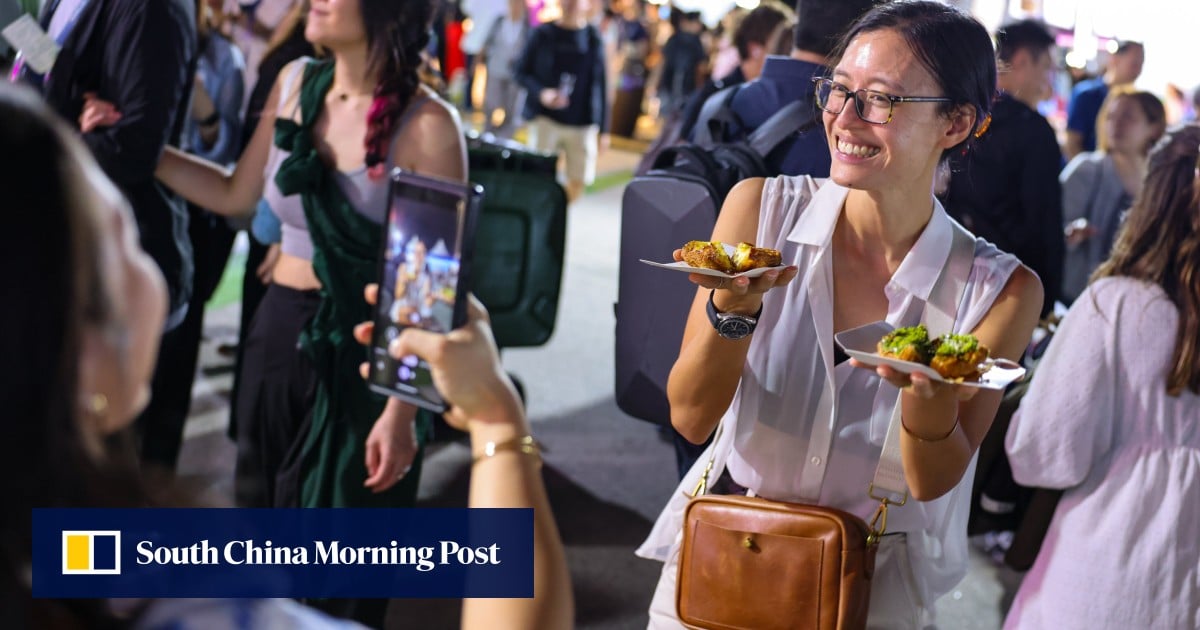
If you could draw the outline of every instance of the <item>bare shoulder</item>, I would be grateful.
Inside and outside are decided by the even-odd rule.
[[[407,113],[407,122],[395,137],[392,149],[392,163],[417,171],[458,179],[464,178],[466,169],[465,161],[466,147],[461,120],[455,108],[426,87],[422,86],[419,94],[426,96],[413,105],[413,111]]]
[[[1044,301],[1044,289],[1039,277],[1028,267],[1022,264],[1016,267],[1000,294],[1000,299],[1015,300],[1021,304],[1024,310],[1031,310],[1037,313],[1041,312]]]
[[[759,211],[765,182],[765,178],[751,178],[740,181],[732,188],[726,198],[719,214],[713,236],[714,240],[726,241],[734,243],[744,241],[753,242],[757,234]]]
[[[452,137],[459,143],[464,143],[462,139],[462,121],[455,107],[443,99],[432,90],[425,86],[420,86],[417,98],[421,99],[414,106],[414,110],[409,115],[409,121],[404,131],[414,130],[418,134],[456,134]]]
[[[270,96],[263,112],[264,116],[269,112],[273,116],[280,112],[294,112],[294,117],[299,118],[300,85],[303,78],[303,69],[312,59],[303,56],[286,64],[280,71],[277,76]]]
[[[1043,285],[1037,275],[1025,265],[1018,265],[993,303],[983,320],[976,329],[976,334],[1001,356],[1015,360],[1020,356],[1028,342],[1041,314],[1044,297]]]

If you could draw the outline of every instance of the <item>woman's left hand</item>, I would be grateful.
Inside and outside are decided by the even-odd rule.
[[[898,388],[911,393],[923,399],[933,399],[948,390],[953,391],[954,396],[960,401],[968,401],[978,393],[979,389],[975,387],[964,387],[951,383],[936,381],[923,374],[917,373],[907,374],[886,365],[874,366],[869,365],[852,358],[849,363],[854,367],[874,371],[880,377]]]
[[[376,493],[384,492],[401,480],[408,472],[414,460],[419,447],[417,442],[415,426],[416,407],[393,398],[389,398],[382,414],[376,421],[366,440],[366,454],[365,463],[368,477],[363,485]]]

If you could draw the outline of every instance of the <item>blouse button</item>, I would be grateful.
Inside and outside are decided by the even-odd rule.
[[[813,456],[810,461],[814,466],[818,466],[821,462],[821,458],[817,456]]]

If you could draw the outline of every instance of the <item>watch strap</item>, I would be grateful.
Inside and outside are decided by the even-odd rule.
[[[753,315],[736,314],[731,314],[720,311],[716,307],[714,299],[715,294],[715,290],[710,290],[710,294],[706,309],[711,323],[715,329],[720,330],[720,325],[722,320],[721,315],[729,315],[752,320],[751,325],[751,333],[756,325],[763,311],[763,306],[761,303],[758,309]]]

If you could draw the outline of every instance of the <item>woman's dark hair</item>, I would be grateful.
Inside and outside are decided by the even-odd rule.
[[[758,44],[766,48],[772,43],[780,25],[789,22],[793,16],[792,11],[785,6],[773,0],[767,0],[745,15],[735,28],[732,40],[737,49],[740,60],[746,60],[750,55],[750,44]]]
[[[979,22],[957,8],[928,0],[902,0],[877,6],[859,19],[843,37],[836,56],[840,59],[850,42],[862,34],[890,29],[902,36],[918,60],[940,85],[944,95],[952,101],[941,106],[942,114],[949,114],[966,104],[977,110],[974,126],[963,142],[943,152],[943,158],[967,147],[989,116],[996,93],[997,73],[994,48],[988,32]]]
[[[9,160],[0,172],[0,187],[6,195],[3,227],[0,231],[0,268],[8,270],[0,284],[0,302],[13,307],[0,309],[0,403],[4,410],[0,447],[0,482],[6,506],[0,514],[0,619],[30,621],[26,627],[119,627],[128,622],[112,616],[105,601],[32,599],[28,580],[32,546],[31,509],[39,507],[140,507],[149,502],[135,468],[136,459],[127,435],[116,436],[103,445],[86,433],[81,423],[83,404],[78,393],[81,340],[84,326],[111,326],[112,308],[98,264],[102,227],[84,178],[85,148],[34,94],[21,87],[0,83],[0,145],[20,160]]]
[[[880,0],[795,0],[796,25],[794,30],[793,45],[795,49],[829,57],[834,53],[842,36],[851,25],[875,5]]]
[[[381,177],[388,158],[391,138],[397,122],[416,94],[420,84],[419,72],[422,62],[421,53],[430,41],[430,27],[433,16],[433,4],[431,0],[360,0],[368,48],[368,72],[376,74],[379,80],[368,116],[368,126],[366,138],[366,164],[373,177]]]
[[[1167,374],[1166,391],[1176,397],[1186,389],[1200,395],[1200,175],[1200,125],[1190,124],[1171,129],[1151,151],[1146,178],[1123,224],[1109,258],[1092,275],[1092,281],[1111,276],[1130,277],[1160,286],[1177,309],[1179,314],[1175,348]]]

